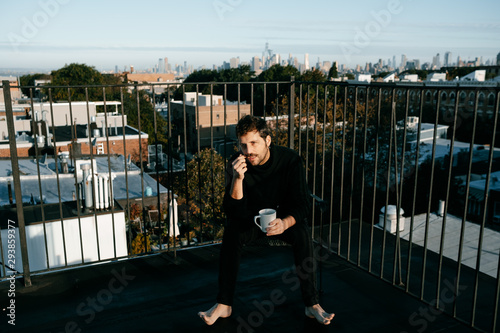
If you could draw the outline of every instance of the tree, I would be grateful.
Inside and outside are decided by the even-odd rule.
[[[188,204],[191,218],[195,225],[195,229],[199,232],[202,239],[216,239],[221,237],[225,220],[225,215],[223,211],[222,206],[225,189],[225,159],[214,150],[208,148],[203,150],[192,159],[188,164],[188,169],[187,173],[188,181],[188,190],[189,200]]]
[[[338,78],[338,71],[337,66],[335,61],[329,71],[328,76],[328,80],[329,80],[333,78]]]
[[[20,77],[20,82],[19,82],[22,87],[22,93],[30,98],[31,96],[30,92],[31,88],[26,88],[26,86],[35,86],[35,80],[50,80],[50,76],[51,75],[38,73],[39,74],[30,74],[24,75]],[[33,97],[36,97],[35,92],[33,92]]]
[[[80,64],[72,63],[52,72],[52,85],[57,86],[71,86],[94,85],[99,85],[103,84],[103,76],[93,67],[88,66],[84,64]],[[71,101],[81,101],[86,100],[85,88],[70,88],[70,96],[68,96],[68,88],[55,88],[52,97],[55,100],[67,100],[71,97]],[[101,89],[88,89],[89,96],[89,100],[94,101],[103,99]]]

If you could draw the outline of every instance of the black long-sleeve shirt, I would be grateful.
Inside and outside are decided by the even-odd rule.
[[[277,218],[284,218],[288,216],[294,216],[296,223],[304,223],[310,212],[311,206],[311,201],[305,178],[305,174],[302,159],[296,152],[286,147],[271,145],[270,158],[264,165],[254,166],[248,163],[243,182],[243,198],[239,200],[231,198],[230,192],[233,174],[232,163],[240,153],[233,156],[229,162],[227,182],[223,205],[226,214],[230,222],[237,221],[245,225],[253,224],[253,219],[259,210],[266,208],[277,209]]]

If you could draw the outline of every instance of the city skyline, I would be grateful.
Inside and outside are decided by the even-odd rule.
[[[317,0],[306,4],[296,1],[277,2],[233,0],[193,1],[188,3],[144,1],[140,3],[129,1],[108,1],[104,3],[93,0],[82,2],[74,0],[29,0],[22,2],[3,2],[0,9],[3,14],[0,37],[0,68],[29,68],[58,69],[69,63],[85,63],[101,71],[134,66],[138,71],[154,67],[159,58],[167,58],[170,64],[190,65],[194,68],[219,66],[233,58],[240,57],[240,63],[250,63],[254,56],[261,56],[267,42],[273,52],[287,60],[290,54],[302,63],[307,53],[311,68],[318,61],[334,61],[351,67],[396,58],[399,64],[403,53],[409,59],[419,59],[422,63],[431,62],[438,52],[443,63],[445,52],[452,52],[451,62],[456,62],[458,55],[466,62],[482,56],[483,62],[494,60],[500,50],[500,24],[495,16],[500,10],[500,2],[491,0],[461,5],[451,1],[440,2],[401,0],[377,1],[358,1],[355,6],[333,1]]]

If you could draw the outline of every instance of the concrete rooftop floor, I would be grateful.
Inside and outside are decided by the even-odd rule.
[[[5,305],[0,323],[0,332],[230,332],[385,332],[476,332],[445,314],[433,314],[431,307],[412,296],[331,253],[321,266],[321,304],[325,310],[336,313],[330,326],[323,326],[306,317],[299,290],[296,290],[288,272],[292,269],[292,256],[290,247],[246,247],[242,259],[236,297],[232,317],[225,319],[220,319],[212,326],[205,325],[197,315],[197,311],[209,309],[214,303],[217,287],[218,256],[220,244],[179,250],[175,258],[171,252],[32,276],[33,287],[25,288],[19,278],[16,284],[16,327],[7,324]],[[267,308],[260,305],[266,300],[268,306],[272,291],[282,293],[279,303]],[[4,304],[9,287],[9,281],[2,281],[0,285],[0,292]]]

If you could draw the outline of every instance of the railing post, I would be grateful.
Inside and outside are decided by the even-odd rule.
[[[295,93],[295,89],[294,76],[290,76],[291,85],[290,83],[289,114],[288,135],[288,145],[290,149],[294,149],[294,113],[295,113],[294,109]],[[300,119],[299,122],[300,124]]]
[[[16,141],[16,137],[13,114],[12,102],[10,88],[10,82],[6,80],[2,82],[6,113],[6,117],[10,149],[10,154],[15,195],[17,216],[18,218],[19,236],[23,268],[24,281],[24,285],[28,287],[32,286],[29,264],[24,216],[19,168]]]

